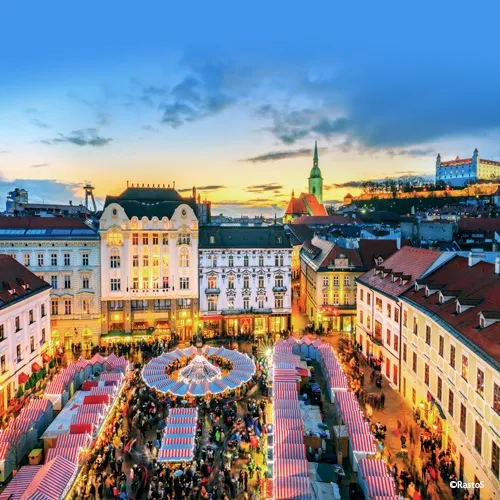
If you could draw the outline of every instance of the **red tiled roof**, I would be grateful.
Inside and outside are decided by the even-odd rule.
[[[364,268],[367,272],[376,265],[375,260],[381,257],[384,261],[398,251],[396,240],[373,240],[361,239],[359,242],[359,249]],[[409,244],[408,240],[402,240],[401,244],[405,246]]]
[[[285,214],[292,215],[294,215],[307,214],[308,212],[303,200],[299,198],[292,197],[287,207]]]
[[[500,218],[463,218],[459,220],[458,225],[460,231],[500,231]]]
[[[472,158],[465,158],[463,159],[458,157],[454,160],[448,161],[443,161],[441,162],[441,166],[453,166],[457,165],[468,164],[472,162]]]
[[[357,224],[356,220],[349,217],[345,217],[341,215],[312,216],[306,215],[307,216],[302,216],[295,220],[292,224],[317,225],[338,225]]]
[[[309,215],[318,216],[326,216],[327,214],[325,207],[319,203],[315,195],[306,193],[301,193],[300,197],[304,202],[305,205],[308,210]]]
[[[440,252],[432,250],[421,249],[408,246],[404,246],[397,252],[383,262],[383,267],[397,273],[400,272],[407,276],[412,276],[405,285],[401,285],[400,281],[392,282],[390,273],[384,278],[381,273],[376,274],[376,269],[372,269],[358,278],[358,281],[374,289],[386,294],[396,297],[401,295],[413,285],[415,280],[421,276],[439,256]]]
[[[48,288],[50,285],[35,275],[9,255],[0,255],[0,307],[1,307],[41,289]],[[28,286],[28,289],[23,288],[23,284]],[[13,290],[13,295],[7,290]]]
[[[68,217],[8,217],[0,216],[0,228],[5,229],[10,229],[14,228],[23,229],[48,229],[52,228],[65,229],[75,229],[84,228],[88,230],[89,226],[79,219]]]
[[[469,267],[467,258],[456,256],[430,275],[426,276],[426,280],[438,284],[445,285],[445,295],[447,290],[460,290],[461,292],[457,298],[458,302],[478,304],[456,315],[456,301],[451,299],[442,304],[438,304],[438,293],[434,294],[426,298],[424,288],[417,292],[409,290],[403,296],[438,316],[445,322],[498,362],[500,362],[500,322],[494,323],[479,331],[479,313],[483,311],[487,314],[491,311],[500,311],[500,276],[494,273],[494,265],[483,261]]]

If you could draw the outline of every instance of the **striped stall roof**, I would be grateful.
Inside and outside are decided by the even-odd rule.
[[[274,408],[277,410],[290,410],[299,409],[300,412],[300,403],[297,398],[297,400],[278,400],[274,402]]]
[[[361,472],[361,475],[365,478],[372,476],[384,476],[388,475],[387,465],[385,461],[380,459],[362,459],[359,463],[360,468]]]
[[[362,434],[352,434],[351,437],[352,450],[355,452],[371,453],[372,454],[376,453],[377,450],[374,441],[373,435],[364,433]]]
[[[188,448],[170,448],[166,449],[160,449],[158,455],[158,461],[167,461],[176,462],[187,461],[191,461],[193,456],[193,450]]]
[[[277,458],[274,463],[273,473],[275,477],[308,477],[309,471],[308,463],[306,460],[292,459]]]
[[[121,373],[102,373],[99,377],[99,381],[114,381],[119,382],[123,379],[123,374]]]
[[[23,466],[12,479],[0,495],[0,500],[20,500],[27,488],[42,467],[41,464],[37,466]]]
[[[88,434],[61,434],[57,439],[56,444],[56,448],[65,448],[72,447],[81,448],[85,448],[90,445],[91,440],[91,436]]]
[[[9,441],[5,441],[0,438],[0,460],[4,460],[8,455],[11,450],[11,444]]]
[[[373,498],[377,496],[386,497],[384,496],[395,497],[395,486],[394,479],[387,475],[383,476],[370,476],[366,478],[367,489],[369,496]]]
[[[106,361],[104,357],[98,353],[97,353],[91,358],[90,363],[91,365],[100,364],[104,364],[105,360]]]
[[[82,404],[78,410],[79,415],[80,414],[85,413],[91,413],[104,414],[107,405],[103,404]]]
[[[76,464],[78,462],[80,453],[80,449],[75,447],[67,448],[59,448],[51,448],[47,451],[46,458],[46,463],[50,462],[53,459],[59,456],[61,456],[72,462]]]
[[[171,417],[182,416],[190,416],[197,417],[198,415],[198,408],[194,407],[190,407],[192,408],[172,408],[169,413],[170,418]]]
[[[177,437],[171,436],[173,437],[168,437],[162,440],[162,447],[172,446],[177,445],[193,445],[193,439],[190,437]]]
[[[275,443],[294,444],[303,444],[303,432],[298,429],[289,429],[278,427],[275,430]]]
[[[306,448],[305,444],[286,444],[280,443],[275,445],[274,453],[276,460],[283,459],[291,459],[306,460]]]
[[[273,484],[274,500],[311,500],[311,487],[309,478],[299,477],[279,477],[274,479]]]

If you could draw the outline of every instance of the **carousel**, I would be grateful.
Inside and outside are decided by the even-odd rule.
[[[255,373],[255,363],[247,355],[234,350],[230,350],[222,347],[218,348],[203,345],[203,339],[200,337],[194,346],[165,353],[151,360],[143,369],[142,375],[145,382],[149,387],[161,392],[177,396],[186,396],[203,397],[210,394],[217,394],[236,389],[250,380]]]

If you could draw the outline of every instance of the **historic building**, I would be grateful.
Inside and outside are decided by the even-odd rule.
[[[457,156],[455,160],[447,161],[442,161],[440,154],[437,155],[436,162],[436,182],[441,182],[451,186],[463,186],[469,183],[473,183],[479,180],[490,180],[494,181],[500,179],[500,162],[480,158],[477,147],[473,153],[472,157],[463,159]]]
[[[85,348],[98,342],[101,333],[100,260],[99,236],[96,230],[78,218],[52,217],[0,217],[0,253],[10,255],[42,279],[51,284],[50,299],[51,325],[47,340],[51,342],[51,347],[64,346],[67,350],[75,343],[80,343]]]
[[[35,275],[9,255],[0,255],[0,415],[4,414],[9,402],[15,395],[19,385],[24,385],[29,379],[32,373],[38,372],[49,358],[46,352],[49,345],[48,341],[50,337],[50,299],[49,295],[50,285]]]
[[[401,322],[401,304],[399,298],[402,294],[413,287],[416,280],[421,277],[440,256],[439,252],[406,246],[385,260],[382,256],[376,258],[376,266],[366,273],[357,278],[357,307],[356,340],[361,346],[362,351],[365,356],[372,355],[382,361],[381,372],[393,388],[400,388]]]
[[[500,258],[493,264],[456,255],[421,279],[400,296],[402,331],[401,393],[407,402],[420,413],[421,418],[432,432],[440,435],[443,449],[449,449],[456,464],[456,473],[463,482],[483,482],[485,487],[478,491],[481,498],[489,499],[498,498],[500,465]]]
[[[326,216],[327,212],[323,204],[323,180],[319,166],[317,143],[315,143],[314,155],[313,160],[313,164],[308,181],[309,193],[301,193],[299,197],[295,197],[294,191],[292,191],[292,195],[283,218],[283,223],[288,224],[299,217],[308,215],[315,216]]]
[[[175,331],[182,341],[188,340],[197,329],[198,319],[198,220],[195,188],[192,197],[183,197],[173,188],[169,187],[131,185],[118,196],[107,196],[103,213],[100,220],[101,248],[102,329],[105,339],[166,337]]]
[[[290,327],[291,311],[291,263],[292,251],[288,237],[283,226],[274,225],[261,227],[242,226],[202,227],[200,231],[200,276],[200,318],[203,322],[203,329],[208,336],[221,335],[236,335],[240,333],[253,333],[257,336],[269,333],[279,333]]]

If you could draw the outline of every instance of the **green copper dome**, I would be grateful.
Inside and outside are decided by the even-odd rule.
[[[321,178],[321,171],[318,165],[319,162],[318,157],[317,141],[316,140],[315,145],[313,163],[313,167],[311,170],[309,179],[310,178]]]

